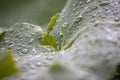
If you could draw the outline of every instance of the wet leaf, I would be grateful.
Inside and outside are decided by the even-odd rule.
[[[13,36],[10,36],[12,31],[7,31],[4,37],[5,37],[5,44],[0,44],[0,48],[12,48],[17,51],[21,53],[20,54],[16,53],[16,56],[21,67],[23,71],[19,74],[17,76],[13,76],[7,79],[10,80],[43,80],[109,80],[110,78],[114,78],[114,76],[120,76],[115,74],[115,70],[116,64],[119,64],[120,60],[120,28],[119,26],[120,22],[119,17],[120,13],[120,9],[119,0],[109,0],[105,1],[109,3],[109,5],[107,4],[102,5],[104,6],[100,6],[101,3],[105,3],[101,0],[69,0],[62,12],[60,17],[57,22],[54,26],[54,28],[48,30],[45,34],[40,35],[38,30],[33,27],[30,25],[20,24],[13,27],[11,29],[14,29],[12,35]],[[56,43],[60,46],[61,46],[61,50],[57,51],[52,48],[54,48],[58,49]],[[6,46],[12,44],[9,42],[15,42],[14,47],[8,46],[10,47]],[[61,73],[60,71],[64,70],[63,66],[65,66],[65,72]],[[95,5],[97,5],[97,8],[94,7],[92,8],[90,7]],[[27,51],[27,54],[22,55],[22,51],[26,53]],[[22,46],[18,46],[18,43],[23,44]],[[44,45],[39,45],[42,41]],[[54,62],[59,62],[58,64],[54,64]],[[57,75],[55,71],[59,71]],[[50,33],[48,34],[49,30],[50,30]],[[26,50],[27,47],[29,51]],[[63,50],[66,48],[68,50]],[[49,72],[53,72],[52,74]],[[17,35],[15,34],[20,33]],[[60,45],[65,44],[62,46]],[[30,39],[30,44],[29,42]],[[55,43],[52,42],[54,41]],[[37,30],[37,34],[36,31]]]

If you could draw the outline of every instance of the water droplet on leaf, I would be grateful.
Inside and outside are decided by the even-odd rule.
[[[82,16],[80,14],[80,16],[76,18],[74,22],[77,23],[78,23],[82,21]]]
[[[64,22],[62,26],[64,28],[65,28],[69,25],[68,22]]]
[[[28,49],[23,49],[22,53],[24,54],[28,53]]]

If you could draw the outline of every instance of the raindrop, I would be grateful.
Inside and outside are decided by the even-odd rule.
[[[82,21],[82,16],[80,14],[80,16],[76,18],[74,22],[77,23],[78,23]]]
[[[6,40],[7,40],[6,36],[5,39]]]
[[[99,22],[95,22],[94,25],[94,27],[97,27],[100,23]]]
[[[106,6],[110,4],[109,2],[103,2],[99,5],[102,6]]]
[[[18,46],[22,46],[22,44],[18,44]]]
[[[34,47],[32,50],[33,55],[34,54],[38,53],[37,52],[37,51]]]
[[[8,43],[9,41],[10,40],[5,40],[5,43]]]
[[[85,2],[90,3],[91,0],[88,0]]]
[[[119,5],[119,4],[116,0],[115,5]]]
[[[30,65],[31,70],[32,69],[35,69],[35,66],[34,65]]]
[[[49,55],[46,59],[51,60],[53,59],[53,55]]]
[[[40,66],[43,64],[41,62],[36,62],[38,63],[35,65]]]
[[[120,17],[119,19],[118,17],[114,19],[117,23],[120,19]]]
[[[13,59],[16,61],[18,61],[18,58]]]
[[[120,12],[117,11],[113,12],[113,15],[118,15],[119,13]]]
[[[91,6],[91,8],[90,6],[91,10],[95,10],[99,7],[95,6]]]
[[[63,32],[61,30],[59,34],[61,37],[63,34]]]
[[[81,4],[82,4],[82,1],[78,2]]]
[[[32,43],[34,40],[35,39],[31,38],[29,43]]]
[[[9,47],[10,47],[10,48],[14,46],[12,43]]]
[[[14,31],[13,28],[10,28],[9,31]]]
[[[95,19],[91,19],[90,22],[95,22]]]
[[[52,51],[51,55],[55,55],[57,53],[53,52]]]
[[[77,4],[73,4],[74,8],[76,5]]]
[[[23,49],[22,53],[24,54],[28,53],[28,49]]]
[[[65,28],[69,25],[68,22],[64,22],[62,26],[64,28]]]
[[[6,48],[1,48],[1,51],[4,51],[5,49]]]
[[[36,51],[34,47],[32,50],[34,53]]]
[[[43,32],[42,28],[38,26],[35,26],[34,29],[36,32],[42,34]]]
[[[27,46],[23,44],[22,46],[25,47]]]

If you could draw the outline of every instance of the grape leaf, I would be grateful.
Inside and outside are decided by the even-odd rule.
[[[32,39],[36,39],[32,42],[36,45],[33,45],[27,44],[27,46],[36,46],[38,47],[33,47],[28,50],[32,50],[32,52],[28,52],[28,54],[23,54],[25,55],[21,57],[18,53],[15,54],[20,56],[18,61],[23,71],[19,74],[17,76],[8,77],[7,80],[38,80],[103,80],[116,79],[115,71],[116,72],[120,72],[116,70],[116,66],[118,66],[120,62],[120,21],[119,17],[120,13],[120,9],[119,0],[105,0],[107,1],[99,0],[69,0],[62,12],[60,17],[56,22],[56,23],[50,32],[49,35],[55,38],[60,48],[62,49],[58,52],[57,53],[55,49],[51,52],[47,49],[54,49],[50,47],[45,48],[46,46],[41,45],[37,45],[36,40],[38,40],[37,35],[39,34],[34,34],[35,37]],[[60,74],[54,74],[56,73],[51,74],[49,71],[53,70],[54,73],[54,70],[54,62],[59,62],[60,66],[56,67],[60,69],[62,65],[66,68],[64,73],[59,75]],[[35,30],[29,26],[30,32],[25,30],[24,34],[28,34],[28,35],[35,31],[36,33],[36,30]],[[24,32],[21,32],[21,28],[17,24],[18,29],[14,28],[14,32],[19,32],[22,36]],[[24,35],[23,37],[18,39],[23,39],[26,43],[30,41],[23,38],[27,38]],[[9,39],[12,39],[7,36],[11,35],[6,32],[5,37]],[[40,42],[44,39],[41,36],[40,34],[39,38]],[[14,40],[14,42],[19,41],[19,43],[23,41],[21,40]],[[17,39],[16,35],[12,33],[14,37],[14,39]],[[12,41],[5,41],[8,45]],[[23,28],[29,25],[25,25],[21,27]],[[2,44],[2,48],[7,47]],[[63,48],[67,46],[67,50],[63,50],[65,49]],[[101,7],[101,3],[106,3],[103,5]],[[23,46],[19,48],[24,49],[24,46]],[[18,52],[22,52],[22,50],[21,51]],[[17,44],[16,42],[15,45]],[[72,42],[72,47],[71,45]]]

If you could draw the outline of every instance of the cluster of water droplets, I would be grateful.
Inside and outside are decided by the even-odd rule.
[[[97,74],[95,74],[99,76],[97,77],[93,74],[91,74],[95,72],[94,71],[91,73],[92,69],[98,70],[96,67],[98,65],[103,67],[104,66],[99,64],[103,64],[105,60],[107,63],[107,59],[109,62],[112,56],[108,53],[113,53],[117,54],[118,53],[117,50],[116,42],[118,42],[118,35],[120,35],[120,32],[118,32],[120,29],[116,27],[119,27],[119,15],[120,13],[119,8],[118,1],[115,2],[111,0],[113,3],[113,4],[106,0],[107,1],[101,0],[76,0],[75,3],[72,4],[72,7],[74,7],[74,9],[71,9],[67,12],[71,12],[63,16],[64,19],[60,19],[64,21],[60,21],[61,23],[59,26],[59,27],[55,34],[59,35],[58,39],[59,38],[61,38],[61,36],[66,36],[65,40],[69,40],[71,36],[69,35],[71,34],[65,35],[68,33],[76,33],[76,31],[80,31],[81,30],[85,27],[89,27],[89,29],[80,36],[78,38],[75,42],[71,49],[66,51],[67,54],[62,53],[64,54],[66,60],[71,60],[67,62],[69,63],[73,66],[75,66],[73,70],[76,72],[77,76],[80,76],[80,79],[86,79],[86,80],[90,78],[90,80],[101,80],[101,75],[103,76],[104,73],[99,75]],[[52,61],[56,53],[50,51],[52,50],[48,47],[49,48],[44,47],[44,49],[40,49],[37,47],[36,49],[36,45],[39,43],[34,42],[35,45],[31,45],[34,46],[29,52],[26,48],[22,49],[23,51],[23,53],[31,53],[21,58],[21,63],[22,67],[27,71],[32,70],[38,70],[43,69],[43,70],[47,67],[52,64]],[[32,42],[36,41],[36,37],[33,38],[35,39],[31,38],[30,42],[29,40],[27,41],[31,43],[29,45],[33,43]],[[35,31],[39,32],[40,28],[39,30],[37,26],[35,29]],[[97,67],[99,68],[104,71],[103,68]],[[20,37],[21,37],[19,33],[17,36]],[[62,62],[61,57],[59,57],[61,62]],[[71,16],[66,17],[68,14]],[[114,47],[112,43],[116,44],[115,45]],[[21,47],[27,47],[25,46],[21,45],[23,46]],[[8,42],[10,41],[6,41],[6,43]],[[28,35],[27,35],[25,36],[30,36]],[[105,74],[107,72],[106,70]],[[110,8],[108,7],[111,6]],[[103,56],[106,55],[108,56]],[[69,58],[71,59],[66,59]],[[63,61],[64,63],[64,58]],[[84,4],[85,2],[85,6]],[[87,79],[86,77],[87,75]]]

